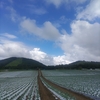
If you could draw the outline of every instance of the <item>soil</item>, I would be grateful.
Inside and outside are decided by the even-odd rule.
[[[41,76],[43,78],[45,82],[46,82],[53,87],[64,93],[66,93],[70,95],[76,99],[77,100],[94,100],[92,99],[91,98],[84,95],[71,90],[67,89],[56,84],[46,79],[42,74],[40,70],[38,72],[38,82],[39,86],[40,96],[41,100],[61,100],[59,99],[55,99],[53,95],[43,84],[40,78]]]
[[[38,78],[38,82],[39,88],[39,92],[41,100],[59,100],[61,99],[57,99],[55,98],[53,93],[50,92],[52,91],[48,91],[50,90],[46,88],[42,82],[40,78],[41,77],[41,73],[39,71]]]

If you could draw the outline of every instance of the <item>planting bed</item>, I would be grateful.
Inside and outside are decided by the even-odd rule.
[[[0,75],[0,100],[34,100],[36,99],[40,100],[38,99],[40,98],[38,92],[37,77],[38,74],[37,71],[17,71],[15,72],[1,72]]]
[[[49,70],[35,71],[29,70],[31,71],[10,71],[0,72],[0,100],[100,100],[100,70]]]
[[[100,100],[100,87],[99,89],[100,85],[100,70],[59,70],[53,71],[55,70],[51,70],[47,71],[42,71],[44,76],[51,81],[61,86],[66,88],[77,92],[83,94],[92,98],[96,100]]]

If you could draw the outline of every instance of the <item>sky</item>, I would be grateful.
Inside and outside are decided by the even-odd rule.
[[[100,0],[0,0],[0,59],[4,59],[10,57],[21,57],[30,58],[38,61],[46,65],[50,65],[67,64],[80,60],[91,61],[100,61]]]

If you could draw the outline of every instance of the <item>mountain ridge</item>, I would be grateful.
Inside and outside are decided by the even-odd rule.
[[[0,69],[42,69],[46,66],[45,65],[35,60],[21,57],[12,57],[10,58],[5,59],[1,60],[0,61]]]
[[[0,67],[1,71],[3,69],[22,69],[20,70],[27,69],[36,69],[34,70],[39,69],[100,69],[100,62],[94,62],[90,61],[92,62],[86,61],[78,61],[68,64],[63,65],[59,65],[47,66],[35,60],[27,58],[19,57],[11,57],[6,59],[0,60]]]

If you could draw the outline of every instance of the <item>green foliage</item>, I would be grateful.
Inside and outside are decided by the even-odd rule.
[[[13,61],[6,65],[7,66],[17,66],[22,63],[22,58],[17,58],[17,59]]]
[[[46,66],[43,64],[37,61],[31,59],[23,58],[12,57],[7,59],[1,60],[0,61],[0,70],[7,69],[11,70],[14,69],[22,70],[25,69],[23,70],[32,69],[46,69],[44,70],[48,69],[52,69],[50,70],[55,69],[61,69],[59,70],[64,69],[80,69],[78,70],[85,69],[100,69],[100,62],[91,62],[83,61],[79,61],[69,64],[62,65],[50,66]]]
[[[76,62],[68,64],[67,66],[67,64],[63,65],[49,66],[47,67],[50,69],[80,69],[78,70],[85,69],[100,69],[100,62],[95,62],[81,61],[76,61]]]
[[[21,70],[34,69],[45,69],[46,66],[39,62],[31,59],[23,58],[19,58],[14,57],[10,58],[3,60],[0,61],[0,69],[10,69],[8,70],[16,69],[14,70],[18,69]]]

